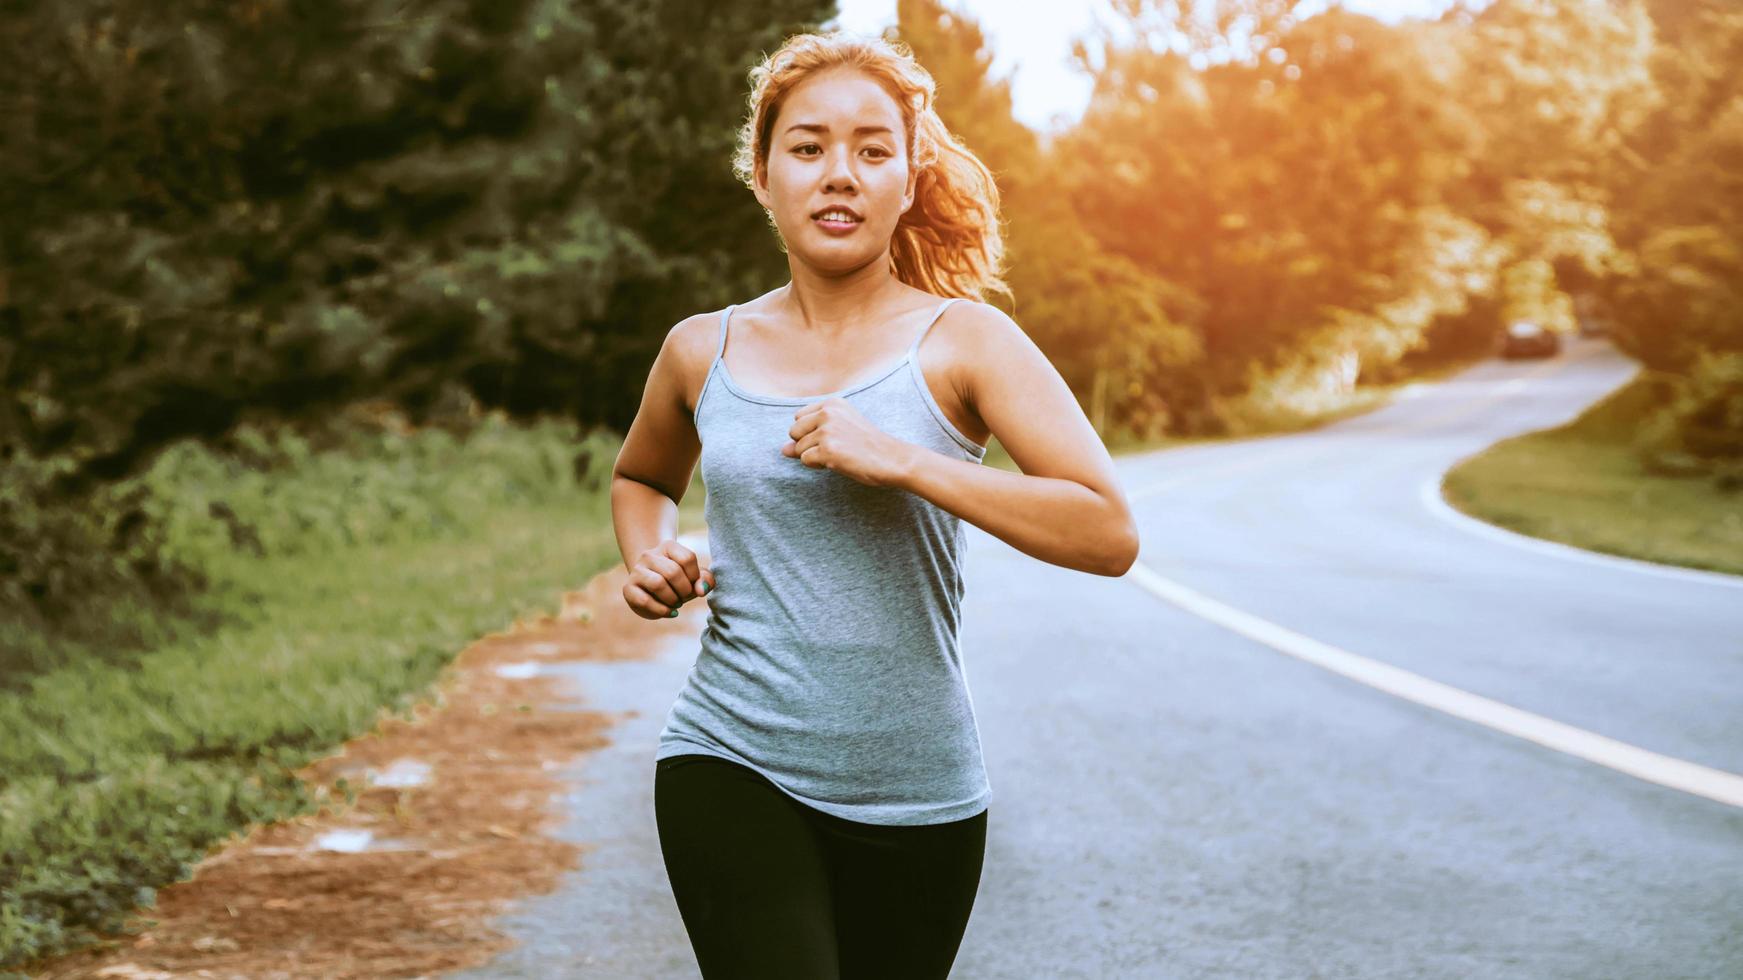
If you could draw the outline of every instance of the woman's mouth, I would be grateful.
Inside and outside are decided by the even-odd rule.
[[[849,234],[862,224],[861,220],[855,219],[843,212],[826,212],[812,219],[815,223],[828,233],[838,235]]]

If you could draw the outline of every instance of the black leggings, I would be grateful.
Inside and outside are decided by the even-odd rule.
[[[985,847],[987,811],[956,821],[935,825],[893,826],[854,822],[807,807],[746,766],[713,756],[685,753],[656,761],[654,793],[659,840],[673,893],[705,980],[925,980],[946,978],[957,953],[979,885]]]

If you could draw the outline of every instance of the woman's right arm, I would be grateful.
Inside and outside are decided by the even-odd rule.
[[[713,348],[708,330],[713,326],[711,315],[701,314],[679,323],[668,332],[652,367],[639,406],[614,465],[611,484],[611,508],[616,539],[629,577],[622,591],[627,605],[645,619],[675,616],[678,605],[713,588],[713,572],[702,568],[695,552],[676,541],[679,503],[690,482],[701,448],[691,414],[689,389],[700,358],[711,359]]]

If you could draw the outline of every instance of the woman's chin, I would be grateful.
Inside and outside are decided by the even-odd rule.
[[[868,249],[860,244],[849,245],[837,239],[821,242],[807,242],[799,254],[807,264],[821,271],[855,271],[877,258],[882,250]]]

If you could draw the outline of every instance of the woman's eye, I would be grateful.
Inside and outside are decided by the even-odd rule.
[[[816,144],[803,144],[793,148],[793,152],[805,155],[802,151],[809,150],[821,150]],[[887,158],[891,156],[889,152],[880,147],[873,146],[866,149],[877,153],[876,159],[880,159]]]

